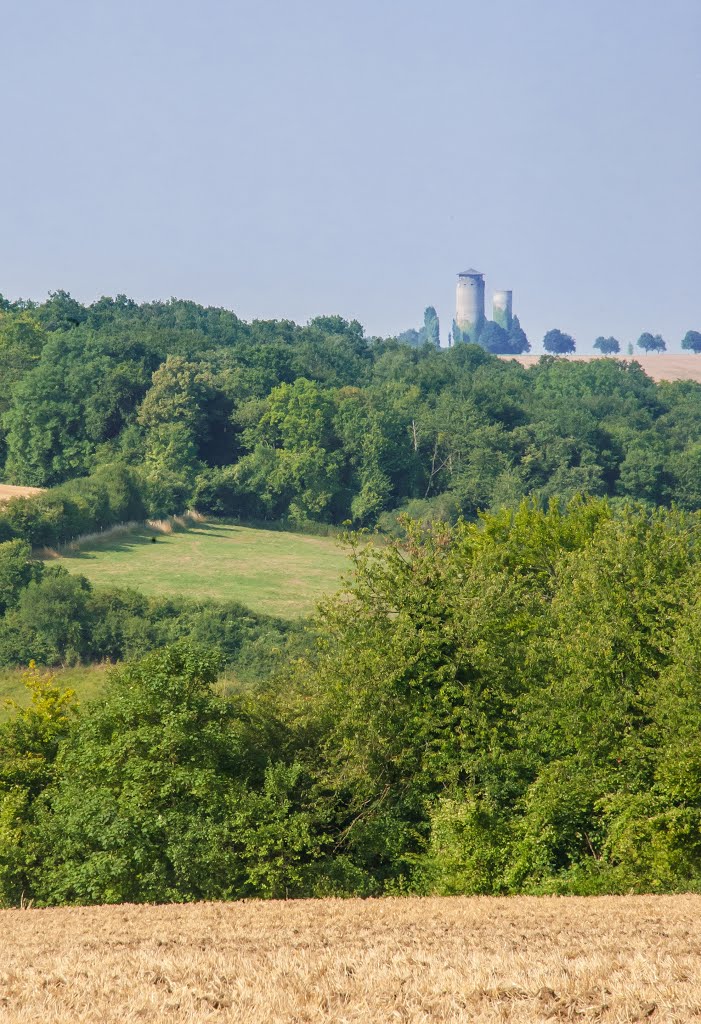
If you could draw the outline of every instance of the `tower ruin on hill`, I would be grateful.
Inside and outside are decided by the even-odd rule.
[[[471,268],[458,274],[456,298],[456,324],[464,341],[477,342],[480,333],[486,321],[485,312],[485,285],[483,273]],[[513,317],[513,294],[511,290],[497,290],[493,296],[493,320],[507,331],[511,328]]]

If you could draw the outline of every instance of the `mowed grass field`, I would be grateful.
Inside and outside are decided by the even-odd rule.
[[[350,566],[347,554],[333,538],[246,527],[214,521],[205,521],[167,534],[147,526],[106,534],[105,539],[93,538],[56,560],[72,571],[83,574],[97,586],[117,586],[135,588],[149,595],[168,596],[181,595],[197,599],[236,600],[256,611],[293,619],[311,613],[321,597],[338,589],[342,572]]]
[[[450,1024],[559,1021],[604,1022],[663,1021],[690,1022],[701,1018],[701,897],[691,896],[571,898],[467,898],[298,901],[0,911],[0,1020],[8,1023],[76,1024],[80,1022],[235,1022],[239,1024],[392,1024]]]

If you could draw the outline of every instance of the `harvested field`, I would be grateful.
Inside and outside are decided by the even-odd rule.
[[[687,1022],[701,1018],[701,897],[691,896],[473,899],[469,898],[301,901],[153,907],[124,906],[0,912],[0,1020],[4,1022],[178,1022],[211,1021],[244,1024],[308,1024],[339,1022],[427,1024],[518,1021]]]
[[[606,358],[639,363],[645,373],[655,381],[689,380],[701,383],[701,354],[666,353],[645,355],[637,353],[633,355],[607,356]],[[538,353],[519,356],[501,356],[502,359],[515,359],[525,367],[536,365],[541,357]],[[586,362],[604,357],[596,355],[579,355],[576,354],[558,357],[573,362]]]
[[[44,488],[4,484],[0,484],[0,503],[16,497],[27,497],[44,492]]]

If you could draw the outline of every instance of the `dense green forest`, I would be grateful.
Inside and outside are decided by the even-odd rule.
[[[470,344],[439,351],[428,317],[425,344],[366,337],[360,324],[325,315],[302,327],[288,322],[242,322],[233,313],[179,301],[138,305],[122,296],[85,307],[60,291],[43,304],[0,302],[1,455],[5,482],[49,488],[0,507],[0,665],[118,662],[101,700],[82,706],[36,668],[28,673],[33,699],[0,726],[0,905],[401,893],[603,892],[701,889],[701,764],[698,680],[701,676],[701,384],[652,382],[634,362],[542,360],[529,370]],[[189,506],[216,517],[350,526],[356,569],[346,588],[307,623],[292,624],[228,604],[94,588],[83,578],[35,559],[36,550],[123,521],[180,513]],[[225,664],[241,683],[226,695],[213,685]]]
[[[138,497],[133,514],[167,515],[193,504],[206,513],[262,520],[316,521],[393,529],[398,507],[419,518],[473,518],[480,509],[515,507],[524,496],[568,498],[580,492],[692,509],[701,508],[701,385],[689,382],[653,383],[636,364],[607,360],[577,365],[547,358],[529,370],[468,344],[439,351],[432,340],[416,349],[395,339],[366,338],[360,324],[334,316],[317,317],[304,327],[282,321],[244,323],[231,312],[179,301],[138,305],[122,296],[83,306],[61,291],[41,305],[3,303],[0,311],[1,457],[5,482],[54,488],[108,467],[132,467]],[[35,515],[36,503],[15,508],[15,521]],[[0,523],[0,534],[36,539]],[[56,496],[50,520],[62,518],[56,507],[64,492]]]

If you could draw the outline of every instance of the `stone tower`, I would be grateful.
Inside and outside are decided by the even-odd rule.
[[[507,331],[511,328],[513,316],[512,307],[512,290],[499,290],[494,293],[493,298],[493,320]]]
[[[485,287],[483,274],[473,269],[459,273],[458,278],[456,300],[456,322],[464,341],[476,342],[485,319],[484,309]]]

